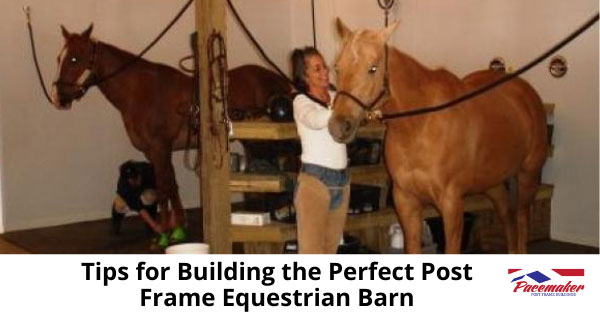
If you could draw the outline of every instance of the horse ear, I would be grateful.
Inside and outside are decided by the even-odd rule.
[[[81,36],[85,38],[90,38],[91,33],[93,29],[93,23],[91,23],[89,27],[84,31],[82,32]]]
[[[395,30],[399,23],[399,21],[396,21],[390,25],[381,31],[380,31],[379,35],[383,42],[387,42],[387,41]]]
[[[339,17],[337,17],[336,20],[336,26],[337,32],[341,39],[344,40],[351,34],[351,32],[347,26],[343,23]]]
[[[66,39],[70,36],[70,34],[66,28],[61,23],[61,29],[63,37]]]

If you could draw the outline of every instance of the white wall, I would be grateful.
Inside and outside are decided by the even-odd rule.
[[[239,14],[255,37],[272,60],[285,72],[289,64],[288,60],[290,47],[292,42],[290,36],[292,24],[291,19],[292,14],[290,8],[292,3],[298,1],[290,0],[232,0]],[[238,66],[242,64],[251,63],[260,64],[266,66],[256,49],[246,37],[242,30],[228,10],[228,56],[230,68]]]
[[[427,66],[435,67],[443,66],[461,76],[480,68],[485,68],[493,57],[502,56],[513,70],[534,58],[578,27],[598,10],[598,3],[594,0],[563,1],[559,0],[457,0],[437,1],[397,0],[390,19],[401,21],[391,41],[393,45],[414,56]],[[535,86],[545,102],[556,103],[555,117],[554,156],[547,162],[544,172],[544,181],[556,184],[552,205],[551,236],[555,239],[590,245],[598,246],[599,207],[598,164],[598,24],[592,29],[560,52],[568,60],[569,72],[564,79],[554,79],[548,74],[547,61],[523,76]],[[338,44],[332,38],[334,16],[339,16],[351,29],[362,28],[380,28],[383,24],[383,13],[374,1],[356,0],[316,0],[319,6],[331,11],[331,15],[320,19],[319,37],[327,37],[330,41],[319,41],[318,45],[328,60],[333,60],[332,48]],[[300,46],[312,42],[309,20],[299,20],[300,25],[294,25],[294,46]],[[297,11],[303,17],[305,12]]]
[[[69,111],[57,111],[46,102],[38,84],[31,56],[22,6],[26,4],[31,6],[37,48],[43,74],[48,84],[54,79],[56,68],[56,57],[63,43],[59,25],[63,24],[71,31],[83,31],[91,21],[95,23],[93,35],[98,39],[136,53],[142,50],[167,24],[186,1],[182,0],[13,0],[0,2],[0,37],[5,44],[0,51],[0,208],[0,228],[9,231],[104,218],[110,216],[110,205],[115,189],[118,165],[126,159],[144,159],[130,144],[118,111],[112,107],[96,88],[92,88],[84,98]],[[275,0],[237,1],[239,9],[268,51],[274,52],[276,62],[285,64],[289,41],[289,3]],[[147,59],[176,66],[179,58],[189,54],[189,34],[195,30],[194,5],[163,39],[146,55]],[[230,67],[246,63],[260,63],[259,58],[234,24],[229,23],[228,38],[230,43],[229,58]],[[173,158],[184,206],[194,207],[199,205],[198,178],[182,166],[183,153],[178,151]],[[281,27],[265,23],[260,8],[267,5],[277,13],[270,18]],[[285,40],[267,42],[267,38],[280,38]]]

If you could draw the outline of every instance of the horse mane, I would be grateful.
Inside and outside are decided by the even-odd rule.
[[[168,70],[184,76],[191,79],[191,76],[172,66],[163,63],[155,62],[149,60],[138,56],[130,52],[108,43],[101,41],[97,41],[97,44],[101,45],[101,46],[104,51],[100,52],[100,54],[107,52],[121,62],[121,64],[117,65],[118,68],[130,62],[134,63],[130,66],[140,67],[159,68],[168,69]]]
[[[439,67],[434,69],[427,66],[418,61],[413,57],[397,48],[392,46],[387,46],[389,47],[388,54],[390,50],[396,53],[396,57],[404,64],[403,71],[405,68],[408,74],[412,74],[412,81],[416,78],[426,78],[429,76],[446,76],[453,79],[457,81],[461,81],[460,78],[453,73],[448,70],[444,67]]]
[[[416,102],[410,105],[424,106],[433,104],[419,104],[421,99],[426,101],[434,99],[437,94],[456,94],[464,89],[464,84],[460,78],[451,72],[444,68],[433,69],[424,65],[408,54],[396,48],[390,46],[388,52],[390,58],[388,67],[391,69],[390,74],[391,78],[396,77],[398,82],[402,82],[403,86],[401,90],[404,93],[409,93],[413,94]]]

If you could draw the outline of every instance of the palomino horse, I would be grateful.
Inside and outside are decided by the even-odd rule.
[[[100,80],[98,87],[103,94],[120,112],[128,135],[134,147],[142,152],[155,168],[158,200],[162,215],[163,228],[173,227],[183,220],[183,211],[171,159],[173,150],[185,149],[187,140],[189,114],[193,98],[194,84],[193,78],[169,66],[141,59],[128,66],[125,70],[106,80],[101,80],[134,59],[135,55],[91,38],[92,24],[88,29],[80,34],[70,33],[62,26],[65,44],[58,58],[58,73],[52,89],[52,99],[55,107],[59,109],[69,109],[73,100],[79,100],[84,94],[87,86],[94,85],[94,80]],[[264,109],[270,97],[278,93],[287,94],[291,89],[283,78],[264,68],[252,64],[229,70],[230,91],[229,98],[230,109],[239,110],[251,110]],[[174,210],[167,220],[166,214],[169,208],[169,203]],[[197,147],[196,137],[192,137],[192,146]]]
[[[387,121],[387,132],[385,138],[385,159],[393,184],[393,195],[397,214],[404,230],[405,248],[408,253],[421,253],[422,208],[427,204],[434,204],[443,218],[447,253],[459,253],[463,228],[463,195],[482,192],[491,199],[504,225],[509,253],[526,253],[528,210],[535,196],[542,168],[547,155],[546,120],[543,105],[539,96],[529,84],[520,79],[514,79],[484,94],[442,111]],[[357,99],[338,93],[328,129],[336,141],[347,142],[352,140],[360,123],[365,117],[365,109],[358,103],[368,104],[376,99],[383,87],[386,67],[389,75],[389,95],[373,106],[388,114],[440,104],[497,79],[503,75],[490,71],[479,71],[471,74],[461,80],[446,70],[430,70],[399,50],[387,47],[386,42],[396,25],[378,31],[362,30],[351,32],[338,18],[337,29],[343,43],[336,64],[338,89],[349,93]],[[509,193],[504,183],[515,177],[519,186]],[[386,66],[384,48],[388,54]]]

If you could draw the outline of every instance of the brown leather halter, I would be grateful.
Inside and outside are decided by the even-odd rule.
[[[81,98],[85,95],[89,88],[97,84],[98,80],[95,80],[96,76],[95,70],[94,70],[97,58],[97,50],[98,42],[92,39],[92,52],[90,61],[89,66],[85,68],[89,73],[88,75],[82,83],[79,83],[79,77],[76,82],[67,82],[60,79],[56,80],[52,84],[58,87],[59,86],[75,87],[76,91],[73,95],[69,95],[70,99],[77,100]]]

